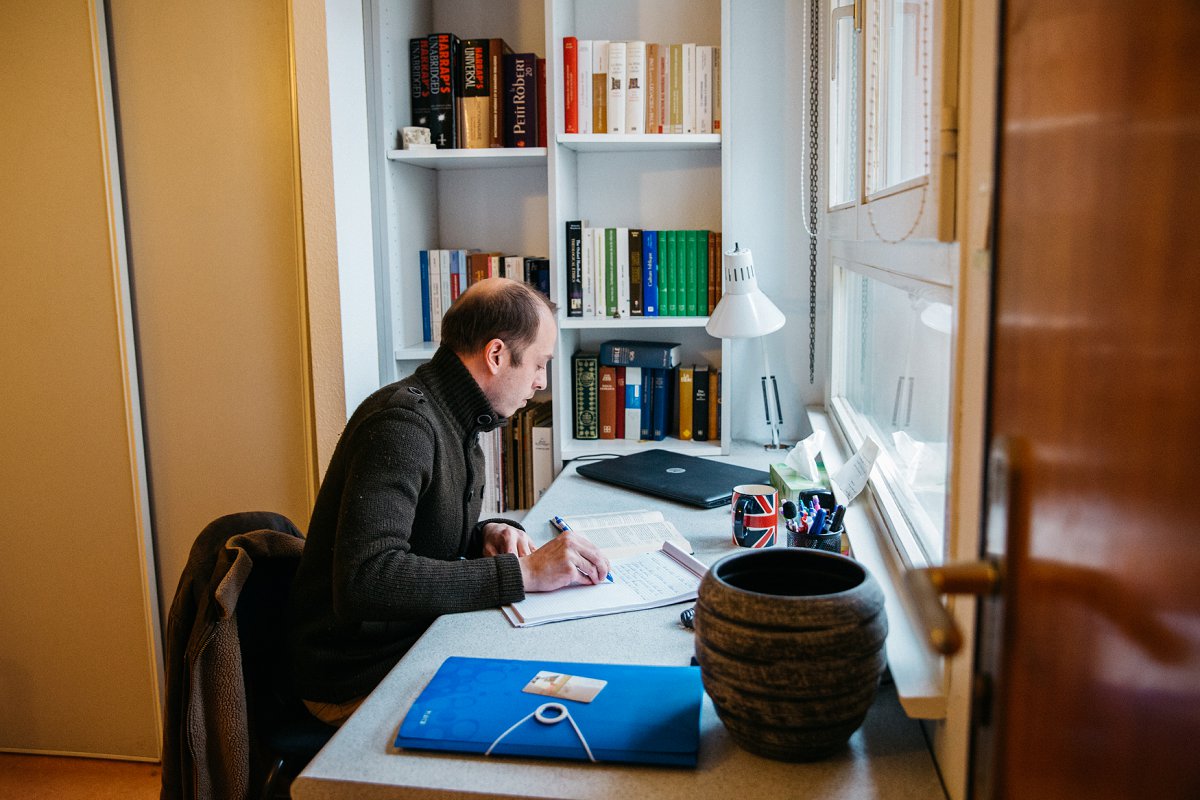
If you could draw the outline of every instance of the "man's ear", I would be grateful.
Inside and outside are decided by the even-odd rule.
[[[484,350],[484,359],[489,371],[493,374],[498,373],[501,367],[502,355],[506,348],[505,342],[498,338],[494,338],[487,343]]]

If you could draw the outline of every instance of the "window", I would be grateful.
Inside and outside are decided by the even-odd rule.
[[[942,562],[945,549],[950,416],[958,245],[953,240],[953,193],[938,193],[939,180],[953,184],[954,175],[931,132],[945,123],[930,115],[931,97],[952,114],[955,98],[941,95],[955,84],[941,77],[942,70],[955,70],[957,61],[943,52],[950,46],[935,32],[950,0],[857,0],[833,0],[829,29],[828,138],[828,226],[832,296],[831,374],[828,403],[832,418],[853,449],[871,436],[882,449],[870,485],[871,495],[906,563],[916,566]]]
[[[858,154],[858,37],[855,29],[854,0],[835,2],[832,12],[830,55],[829,130],[829,203],[831,207],[854,202],[857,196]]]

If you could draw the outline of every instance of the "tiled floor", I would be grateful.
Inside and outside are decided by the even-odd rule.
[[[159,764],[138,762],[8,754],[0,754],[0,798],[19,798],[25,800],[152,800],[159,796],[161,769]]]

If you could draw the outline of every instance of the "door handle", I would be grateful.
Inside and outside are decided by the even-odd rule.
[[[962,646],[963,636],[958,626],[938,597],[944,594],[962,594],[978,596],[991,596],[999,593],[1003,584],[1002,564],[996,560],[988,559],[980,561],[907,570],[905,579],[928,645],[937,653],[948,656],[957,653]]]

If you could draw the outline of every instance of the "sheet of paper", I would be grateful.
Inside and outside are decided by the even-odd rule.
[[[874,439],[867,437],[862,446],[843,466],[831,479],[835,493],[842,503],[848,505],[862,490],[866,486],[873,466],[880,450]]]
[[[563,518],[573,530],[584,531],[599,528],[637,524],[660,522],[664,521],[664,517],[660,511],[635,510],[584,515],[574,515]]]

